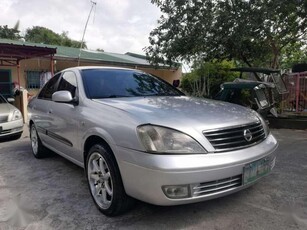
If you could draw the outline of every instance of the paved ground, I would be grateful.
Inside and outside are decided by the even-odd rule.
[[[39,161],[32,156],[26,132],[21,140],[0,143],[0,229],[25,229],[29,230],[62,229],[180,229],[307,229],[307,131],[283,130],[274,130],[273,132],[280,142],[279,152],[275,169],[271,175],[250,188],[230,196],[206,202],[196,204],[172,207],[159,207],[139,202],[133,210],[122,216],[114,218],[108,218],[103,215],[95,208],[88,191],[83,170],[59,156],[55,156]]]

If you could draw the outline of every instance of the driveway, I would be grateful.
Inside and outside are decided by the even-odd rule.
[[[85,177],[82,169],[61,157],[56,155],[40,160],[35,159],[32,155],[27,131],[20,140],[0,143],[0,229],[25,229],[29,230],[62,229],[175,229],[290,229],[307,229],[307,131],[285,130],[272,130],[280,143],[275,170],[268,176],[250,188],[229,196],[201,203],[180,206],[166,207],[160,207],[138,202],[135,208],[120,217],[112,218],[105,217],[97,210],[92,201],[88,190]]]

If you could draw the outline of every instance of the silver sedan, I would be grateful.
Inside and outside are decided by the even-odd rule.
[[[102,213],[111,216],[119,214],[130,208],[134,198],[157,205],[176,205],[202,201],[219,197],[241,190],[253,184],[272,170],[275,164],[275,151],[278,144],[260,115],[249,109],[230,103],[205,99],[187,97],[175,88],[158,78],[140,71],[128,69],[105,67],[77,67],[65,70],[55,75],[29,103],[31,144],[35,158],[45,157],[50,149],[85,169],[90,192],[95,204]]]
[[[0,139],[6,138],[17,139],[21,137],[23,130],[23,118],[21,112],[14,106],[9,103],[14,101],[14,99],[10,98],[9,97],[7,101],[0,93]]]

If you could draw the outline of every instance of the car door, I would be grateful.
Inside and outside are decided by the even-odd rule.
[[[79,125],[79,106],[75,103],[67,103],[53,102],[50,108],[50,116],[52,116],[52,124],[48,130],[48,136],[52,138],[52,145],[56,147],[57,150],[64,154],[72,160],[82,161],[82,155],[78,154],[79,144],[80,146],[78,129]],[[64,72],[59,81],[58,87],[56,91],[60,91],[65,90],[71,93],[73,98],[78,98],[78,94],[77,79],[75,73],[71,71]]]
[[[30,111],[32,114],[32,120],[33,120],[40,137],[42,141],[45,145],[50,145],[52,140],[47,134],[47,130],[49,129],[52,124],[52,119],[53,119],[50,115],[50,109],[53,103],[55,103],[50,99],[52,98],[52,94],[56,91],[61,74],[62,73],[58,73],[46,83],[38,95],[37,98],[29,103],[29,107]]]

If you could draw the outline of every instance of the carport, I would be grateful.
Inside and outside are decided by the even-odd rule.
[[[18,87],[20,87],[20,62],[21,60],[34,58],[41,57],[45,57],[50,58],[50,65],[51,73],[53,74],[54,69],[53,62],[53,57],[56,52],[56,48],[42,47],[35,46],[21,45],[5,43],[0,43],[0,68],[1,66],[10,67],[16,67],[17,69],[18,81]]]
[[[13,87],[20,89],[20,75],[21,77],[20,68],[20,61],[26,59],[36,58],[40,57],[49,58],[50,60],[50,69],[53,77],[54,67],[53,57],[56,52],[56,48],[52,48],[46,47],[22,45],[9,43],[0,43],[0,67],[17,67],[17,84]],[[11,74],[7,72],[0,69],[0,93],[7,97],[11,95],[12,91],[12,87]],[[23,114],[25,121],[26,119],[26,115],[27,95],[26,90],[24,94],[23,92],[15,104],[20,109]]]

